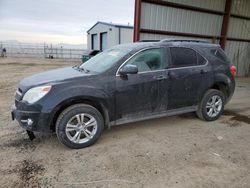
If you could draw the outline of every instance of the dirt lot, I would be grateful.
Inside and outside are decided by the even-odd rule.
[[[0,187],[110,187],[191,187],[250,187],[250,78],[237,79],[237,85],[236,92],[231,102],[227,105],[223,116],[215,122],[205,122],[196,118],[194,114],[189,114],[147,121],[114,127],[110,130],[105,130],[102,136],[94,146],[79,150],[71,150],[60,144],[54,134],[48,135],[39,134],[37,139],[32,142],[29,141],[27,136],[17,123],[10,120],[10,107],[14,100],[14,94],[17,83],[23,78],[29,75],[46,70],[81,63],[75,62],[52,60],[24,59],[5,59],[0,59],[0,178]]]

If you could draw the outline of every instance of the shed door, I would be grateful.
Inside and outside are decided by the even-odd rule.
[[[101,36],[100,39],[101,37],[100,44],[101,42],[100,47],[101,47],[100,50],[103,51],[107,49],[107,32],[103,33],[101,33]]]
[[[97,50],[98,43],[97,34],[92,34],[91,38],[92,42],[91,45],[92,43],[92,48],[91,46],[92,50]]]

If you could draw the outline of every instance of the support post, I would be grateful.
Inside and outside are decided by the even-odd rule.
[[[221,32],[221,37],[220,44],[223,50],[224,49],[225,49],[226,42],[227,38],[228,28],[231,12],[232,2],[232,0],[226,0],[225,7],[225,15],[223,16],[223,20]]]
[[[135,0],[135,7],[134,22],[134,35],[133,40],[134,42],[138,42],[140,39],[140,28],[141,12],[141,0]]]

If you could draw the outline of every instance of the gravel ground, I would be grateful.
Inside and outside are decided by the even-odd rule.
[[[10,107],[14,100],[14,92],[19,81],[29,75],[51,69],[81,63],[59,60],[5,58],[0,60],[0,178],[0,187],[116,187],[188,187],[192,188],[199,187],[250,187],[250,82],[250,78],[238,78],[236,91],[232,100],[226,107],[225,111],[219,120],[212,122],[205,122],[198,119],[193,113],[177,116],[146,121],[119,126],[106,130],[96,144],[88,148],[77,150],[72,150],[65,147],[57,141],[56,135],[52,134],[48,135],[38,134],[36,139],[30,142],[23,129],[19,127],[17,122],[10,121]]]

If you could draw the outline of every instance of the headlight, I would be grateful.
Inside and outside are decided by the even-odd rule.
[[[29,103],[30,104],[37,102],[39,100],[47,94],[48,94],[51,88],[51,86],[38,86],[40,87],[35,87],[28,90],[25,94],[23,98],[23,101],[25,101]]]

